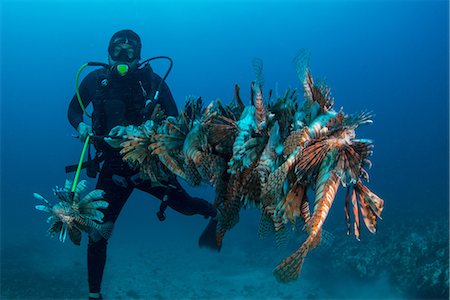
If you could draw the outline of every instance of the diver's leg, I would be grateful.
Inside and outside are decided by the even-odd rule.
[[[202,233],[198,242],[200,247],[206,247],[220,252],[220,247],[217,243],[216,236],[217,220],[216,216],[217,214],[217,210],[212,204],[205,200],[200,198],[190,196],[183,188],[175,178],[169,182],[169,187],[160,187],[160,186],[151,188],[149,185],[142,184],[142,186],[138,186],[139,189],[150,193],[162,201],[166,195],[167,197],[167,205],[176,211],[185,215],[191,215],[200,214],[206,218],[211,217],[210,221]]]
[[[206,200],[199,198],[190,196],[179,183],[175,177],[168,183],[168,187],[160,187],[162,186],[152,187],[143,183],[136,187],[141,190],[149,193],[161,200],[163,200],[166,195],[167,197],[167,203],[169,207],[182,214],[187,215],[192,215],[199,214],[205,217],[216,217],[216,210],[211,203]]]
[[[133,187],[121,187],[112,180],[113,172],[109,170],[107,163],[106,161],[100,173],[96,188],[105,191],[105,199],[109,204],[107,208],[103,210],[104,216],[103,221],[105,223],[110,221],[114,223],[118,217],[124,205],[132,192]],[[102,279],[106,261],[107,249],[107,240],[103,238],[97,241],[95,241],[89,238],[88,247],[88,271],[89,293],[100,293]]]

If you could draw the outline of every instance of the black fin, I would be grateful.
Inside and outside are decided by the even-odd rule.
[[[81,241],[81,231],[77,228],[74,226],[68,226],[68,231],[70,240],[74,243],[74,244],[79,246]]]
[[[206,227],[202,233],[199,239],[198,243],[200,247],[205,247],[219,252],[221,249],[221,247],[217,245],[216,236],[217,220],[213,219],[211,219]]]

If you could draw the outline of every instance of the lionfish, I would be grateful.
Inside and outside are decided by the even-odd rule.
[[[80,245],[81,239],[81,231],[87,232],[93,240],[100,240],[102,237],[108,239],[111,235],[113,226],[112,222],[102,223],[104,215],[99,209],[104,209],[108,207],[108,202],[102,200],[104,193],[102,190],[94,190],[88,193],[81,199],[81,193],[85,192],[88,183],[84,180],[78,183],[74,192],[71,192],[72,182],[66,179],[64,188],[56,187],[53,191],[54,195],[61,201],[53,205],[41,195],[34,193],[34,197],[39,200],[44,202],[44,205],[36,205],[35,208],[50,214],[46,222],[51,224],[48,232],[51,237],[58,236],[60,241],[64,242],[68,234],[71,241],[76,245]]]
[[[275,277],[282,282],[288,282],[296,279],[299,275],[306,254],[320,244],[322,228],[340,185],[347,187],[346,205],[347,235],[350,231],[349,211],[350,193],[354,215],[354,234],[359,241],[359,212],[361,212],[365,224],[371,233],[376,233],[376,219],[380,217],[385,202],[363,185],[362,180],[368,180],[367,168],[371,166],[369,158],[372,154],[373,145],[372,141],[364,139],[356,139],[355,129],[360,125],[372,123],[371,114],[365,112],[355,115],[345,115],[342,111],[337,113],[331,109],[335,101],[331,96],[329,88],[324,85],[315,85],[306,63],[308,58],[305,52],[301,52],[294,61],[296,65],[298,76],[303,85],[305,100],[300,121],[303,125],[298,131],[293,131],[286,141],[285,153],[288,157],[284,164],[269,176],[268,186],[270,191],[278,187],[281,181],[288,179],[288,191],[284,198],[279,196],[274,215],[282,218],[283,223],[294,222],[300,216],[305,223],[304,229],[309,236],[297,251],[281,262],[274,272]],[[305,187],[311,188],[316,193],[311,214]]]
[[[367,169],[371,167],[370,157],[373,151],[373,141],[365,139],[357,139],[355,131],[360,125],[371,124],[372,114],[365,112],[354,115],[347,115],[342,111],[333,111],[334,100],[328,87],[314,82],[308,67],[309,51],[301,50],[293,61],[304,92],[304,101],[302,107],[297,104],[297,90],[287,90],[284,95],[273,100],[271,90],[267,104],[263,95],[264,82],[262,60],[254,60],[253,65],[256,77],[251,86],[250,105],[244,105],[239,94],[239,86],[235,86],[234,101],[224,106],[218,99],[204,108],[201,98],[189,97],[183,111],[178,117],[169,117],[157,128],[139,137],[133,137],[140,142],[123,143],[124,159],[132,165],[140,165],[141,169],[149,169],[149,155],[157,156],[167,169],[194,185],[209,183],[215,187],[216,195],[214,203],[218,210],[216,236],[216,242],[220,250],[226,232],[230,230],[238,223],[241,209],[248,207],[256,207],[262,212],[258,235],[262,238],[274,231],[277,245],[285,244],[288,237],[288,224],[296,226],[297,222],[303,222],[307,237],[298,250],[280,263],[273,272],[279,282],[288,282],[297,279],[306,254],[321,244],[322,228],[340,185],[347,188],[345,207],[348,235],[350,231],[350,200],[354,216],[353,231],[359,241],[359,218],[360,212],[366,226],[372,234],[376,232],[376,222],[383,209],[384,201],[363,185],[363,180],[368,180]],[[309,203],[308,190],[314,193],[314,203]]]

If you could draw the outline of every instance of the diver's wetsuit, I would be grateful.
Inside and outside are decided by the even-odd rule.
[[[103,68],[92,72],[81,82],[79,92],[85,108],[91,101],[94,107],[92,123],[95,134],[100,135],[107,135],[111,129],[117,125],[140,125],[145,121],[146,117],[143,111],[146,99],[152,98],[161,78],[147,66],[130,74],[125,78],[116,78]],[[96,140],[95,145],[98,150],[103,152],[105,160],[100,172],[96,187],[105,191],[105,198],[109,203],[108,208],[104,210],[104,222],[115,221],[134,188],[147,192],[161,200],[167,195],[167,203],[169,207],[183,214],[188,215],[200,214],[206,217],[212,217],[216,215],[216,211],[208,201],[198,198],[191,197],[180,185],[174,176],[168,183],[171,187],[152,186],[152,182],[148,180],[135,185],[129,178],[139,172],[132,169],[122,159],[118,149],[114,149],[102,140]],[[99,293],[106,259],[107,240],[103,239],[96,242],[89,238],[88,251],[88,272],[90,293]],[[173,98],[167,85],[163,82],[158,101],[166,115],[176,116],[178,112]],[[69,106],[68,116],[70,122],[75,129],[83,119],[83,113],[75,94]],[[150,103],[150,113],[157,103]],[[117,178],[123,179],[118,182]]]

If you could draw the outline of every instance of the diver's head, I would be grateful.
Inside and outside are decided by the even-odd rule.
[[[131,73],[138,68],[140,58],[141,46],[141,42],[140,38],[136,33],[131,30],[122,30],[115,33],[112,37],[109,44],[108,51],[108,60],[110,65],[113,72],[119,75],[119,77],[124,77]]]

